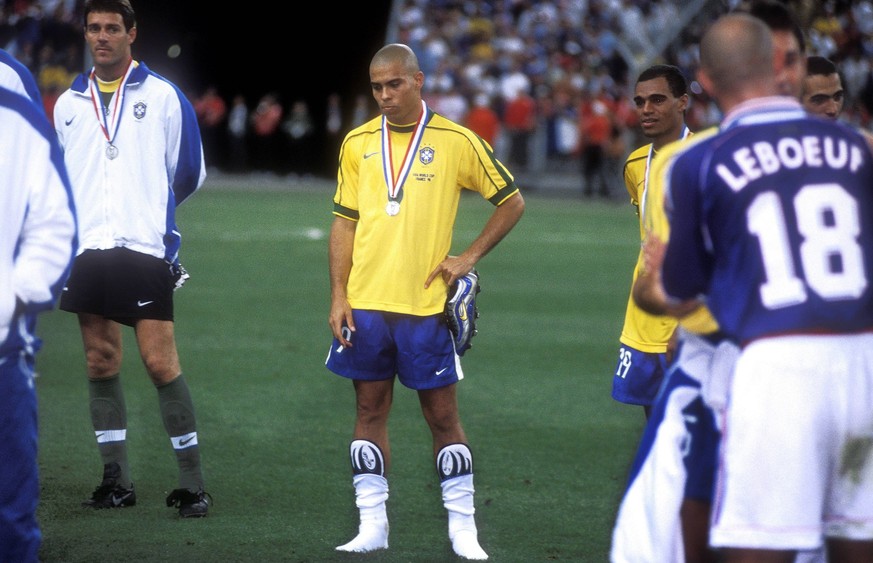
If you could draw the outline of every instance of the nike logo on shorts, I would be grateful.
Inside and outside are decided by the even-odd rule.
[[[442,369],[435,372],[436,375],[438,376],[444,373],[448,368],[442,368]]]
[[[154,302],[153,300],[148,300],[150,301],[137,301],[137,305],[138,307],[142,307],[150,304]]]

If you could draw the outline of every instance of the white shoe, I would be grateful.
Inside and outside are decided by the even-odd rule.
[[[367,523],[359,525],[359,533],[353,540],[343,545],[335,547],[337,551],[356,552],[363,553],[388,548],[388,522],[383,524],[375,523]]]
[[[452,538],[452,545],[454,552],[459,556],[471,560],[488,560],[488,555],[481,547],[478,542],[476,531],[470,530],[459,530]]]

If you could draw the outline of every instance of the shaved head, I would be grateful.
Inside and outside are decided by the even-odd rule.
[[[377,66],[381,66],[398,64],[411,75],[420,71],[418,60],[415,54],[411,48],[404,44],[396,43],[386,45],[379,50],[373,57],[370,65],[371,69]]]
[[[751,97],[776,94],[772,35],[770,29],[759,19],[744,13],[732,13],[719,18],[705,33],[700,43],[700,73],[705,76],[711,94],[722,102],[732,106],[737,102]]]
[[[419,66],[418,60],[413,50],[405,44],[394,43],[386,45],[377,51],[370,62],[369,73],[372,93],[384,116],[392,123],[398,125],[406,125],[417,121],[422,112],[421,90],[424,83],[424,75]]]

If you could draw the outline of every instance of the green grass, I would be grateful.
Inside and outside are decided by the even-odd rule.
[[[142,368],[131,330],[126,331],[123,376],[129,418],[128,441],[138,505],[124,510],[90,511],[79,506],[99,482],[102,469],[88,415],[83,353],[74,315],[53,311],[39,321],[45,348],[38,355],[42,497],[38,513],[44,536],[41,558],[45,561],[159,561],[418,562],[453,561],[428,432],[413,392],[397,384],[390,426],[393,464],[389,480],[390,550],[367,554],[345,554],[333,550],[356,534],[357,517],[347,451],[354,419],[354,395],[351,383],[328,372],[323,365],[329,343],[327,249],[332,190],[271,191],[206,187],[179,210],[184,235],[182,261],[193,277],[176,295],[177,337],[184,372],[195,401],[205,478],[214,503],[207,519],[183,521],[163,501],[178,480],[173,454],[159,417],[156,394]],[[640,242],[630,205],[528,195],[526,214],[513,232],[477,265],[482,278],[480,331],[464,361],[465,380],[457,386],[462,419],[475,455],[476,504],[480,541],[492,561],[606,561],[615,512],[642,424],[642,411],[610,399],[611,382],[632,268]],[[455,234],[455,250],[473,239],[492,207],[473,195],[464,197]]]

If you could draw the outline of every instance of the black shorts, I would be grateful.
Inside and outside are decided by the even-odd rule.
[[[173,305],[174,279],[169,265],[165,260],[121,247],[105,250],[87,250],[75,258],[70,276],[61,296],[59,308],[67,312],[96,314],[130,326],[140,319],[148,319],[173,321]]]

